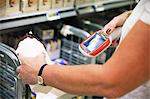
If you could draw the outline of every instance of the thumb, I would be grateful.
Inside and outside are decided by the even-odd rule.
[[[106,32],[108,35],[112,33],[112,29],[110,28],[109,27],[106,31]]]
[[[21,54],[17,54],[20,61],[21,65],[25,64],[25,57]]]
[[[109,28],[105,28],[102,30],[105,35],[110,35],[113,31],[113,29]]]

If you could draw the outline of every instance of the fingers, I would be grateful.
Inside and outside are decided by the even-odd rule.
[[[17,67],[17,68],[16,70],[19,75],[20,71],[20,67],[21,66]]]
[[[107,29],[106,32],[104,29],[102,33],[107,36],[111,34],[111,29]]]
[[[17,77],[20,81],[21,79],[24,84],[29,84],[23,76],[22,78],[22,72],[21,74],[22,70],[21,72],[21,66],[19,66],[19,68],[18,66],[16,70],[18,74]]]
[[[18,79],[21,79],[21,77],[19,73],[17,76]]]
[[[18,79],[21,79],[24,83],[28,84],[26,83],[31,84],[32,84],[36,83],[37,79],[36,77],[37,77],[38,72],[40,68],[41,65],[45,63],[45,57],[46,57],[45,53],[42,53],[40,54],[33,58],[34,57],[30,58],[32,57],[28,58],[30,57],[25,57],[21,54],[18,55],[18,56],[22,63],[21,62],[21,66],[19,66],[16,70],[18,74]]]
[[[29,83],[24,79],[22,78],[20,72],[17,76],[17,77],[20,81],[21,79],[23,83],[26,84],[31,84]]]
[[[106,31],[107,34],[110,34],[111,30],[109,27]]]
[[[104,26],[103,30],[102,30],[105,35],[107,35],[111,34],[112,28],[112,27],[108,24]]]
[[[17,67],[16,72],[18,73],[17,78],[20,79],[21,79],[20,70],[21,67],[19,67],[21,66]]]
[[[23,55],[18,53],[19,54],[17,54],[20,61],[21,65],[25,64],[24,60],[25,62],[25,59]]]
[[[105,28],[102,30],[104,33],[104,34],[109,35],[114,31],[115,27],[109,27]]]
[[[113,32],[117,25],[117,21],[119,20],[113,19],[112,19],[109,23],[104,26],[103,32],[107,34],[108,35],[109,35]]]

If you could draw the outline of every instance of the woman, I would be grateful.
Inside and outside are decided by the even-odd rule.
[[[121,42],[117,50],[109,60],[104,64],[102,66],[97,64],[82,65],[72,66],[67,66],[47,65],[43,65],[44,61],[42,56],[38,56],[33,59],[26,58],[20,55],[20,57],[22,64],[18,70],[20,78],[26,83],[31,84],[36,84],[39,80],[38,81],[39,73],[42,80],[45,80],[40,84],[44,84],[55,87],[64,91],[71,93],[83,95],[88,95],[103,96],[111,98],[117,98],[126,95],[132,91],[137,90],[138,87],[146,83],[147,83],[146,88],[149,88],[148,84],[149,78],[149,65],[150,67],[149,60],[149,56],[150,49],[149,51],[150,31],[150,0],[141,0],[133,11],[129,18],[126,20],[129,15],[127,12],[115,18],[109,23],[104,27],[104,33],[107,29],[110,34],[117,26],[121,26],[123,25],[121,38]],[[138,98],[136,97],[129,97],[126,99],[149,99],[146,93],[142,92],[143,96]]]

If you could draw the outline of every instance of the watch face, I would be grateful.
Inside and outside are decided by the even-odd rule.
[[[40,76],[38,76],[38,84],[41,84],[39,85],[43,84],[43,78]]]

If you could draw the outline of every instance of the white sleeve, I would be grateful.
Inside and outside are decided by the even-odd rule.
[[[145,23],[150,25],[150,0],[147,0],[146,4],[145,2],[143,13],[141,17],[140,16],[140,20],[141,20]]]

